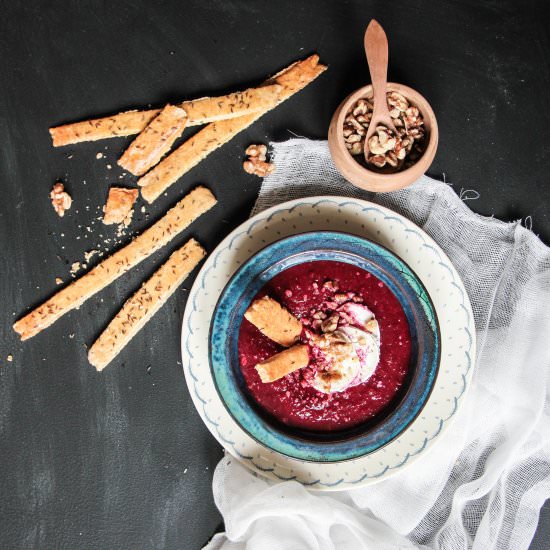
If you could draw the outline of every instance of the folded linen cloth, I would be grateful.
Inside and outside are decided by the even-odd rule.
[[[304,196],[327,195],[351,196],[373,201],[403,214],[424,229],[447,253],[461,276],[471,300],[477,328],[478,351],[472,384],[454,421],[429,453],[388,479],[362,489],[328,494],[310,492],[294,481],[274,483],[255,476],[228,455],[218,464],[213,483],[214,499],[224,518],[226,533],[215,535],[206,550],[335,550],[432,548],[437,549],[526,550],[536,530],[540,507],[550,495],[550,249],[519,223],[506,223],[474,214],[449,185],[424,176],[408,189],[386,194],[365,193],[346,182],[332,165],[326,141],[295,139],[272,145],[276,171],[264,180],[253,214],[279,203]]]

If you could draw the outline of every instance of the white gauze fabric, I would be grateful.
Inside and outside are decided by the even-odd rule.
[[[250,473],[228,454],[217,466],[213,486],[215,500],[225,520],[226,533],[214,536],[207,550],[344,550],[409,548],[526,550],[537,526],[540,507],[550,495],[550,250],[532,233],[517,223],[508,224],[472,213],[450,185],[425,177],[403,191],[377,195],[356,189],[335,171],[325,141],[295,139],[272,145],[276,171],[264,181],[253,213],[293,198],[318,195],[342,195],[359,197],[384,205],[410,218],[438,242],[460,273],[471,300],[477,328],[478,346],[476,365],[471,387],[455,420],[427,454],[390,478],[365,488],[330,494],[309,491],[295,481],[272,483]]]

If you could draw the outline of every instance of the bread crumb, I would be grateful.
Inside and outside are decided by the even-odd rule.
[[[7,361],[10,362],[12,362],[13,361],[13,357],[10,353],[7,357]]]
[[[102,158],[103,158],[103,154],[100,152],[99,151],[96,155],[96,159],[98,159],[98,160]]]
[[[69,339],[73,339],[75,335],[73,334],[75,333],[72,333],[68,335],[69,337]]]
[[[99,253],[99,251],[95,249],[85,252],[84,256],[86,264],[87,263],[89,263],[90,259],[95,255]]]
[[[55,279],[55,283],[58,285],[62,284],[63,282],[63,281],[60,277],[56,277]]]
[[[81,266],[80,262],[76,261],[71,266],[70,272],[73,277],[74,277],[81,267]]]
[[[126,235],[126,231],[127,225],[124,223],[120,223],[117,227],[117,231],[116,236],[120,238]]]
[[[111,164],[107,164],[106,166],[108,170],[111,170],[112,169],[112,165]]]

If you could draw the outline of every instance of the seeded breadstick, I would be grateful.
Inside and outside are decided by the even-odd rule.
[[[124,305],[89,350],[88,355],[89,362],[99,371],[105,368],[163,305],[205,255],[206,253],[196,240],[192,239],[171,255],[166,263],[159,268]]]
[[[123,274],[172,240],[178,234],[191,224],[194,220],[214,206],[216,199],[209,190],[203,187],[197,187],[181,200],[159,220],[124,247],[105,259],[94,268],[66,287],[62,289],[40,306],[16,322],[13,327],[23,340],[30,338],[49,326],[70,310],[77,308],[90,297],[104,288]]]
[[[285,347],[293,346],[300,337],[302,326],[299,320],[295,317],[275,300],[267,296],[256,300],[249,306],[244,315],[246,319],[260,330],[266,336],[277,343]]]
[[[138,185],[143,186],[141,192],[142,196],[147,202],[151,203],[186,172],[201,161],[213,150],[219,147],[236,135],[242,128],[242,117],[234,119],[220,121],[210,124],[191,137],[144,176],[138,180]],[[249,118],[256,115],[245,115]]]
[[[159,162],[162,157],[169,151],[173,143],[182,134],[187,122],[187,116],[186,111],[179,107],[167,105],[147,126],[137,137],[126,150],[118,162],[120,166],[135,175],[142,175]]]
[[[190,121],[188,125],[200,125],[212,122],[236,117],[260,111],[260,110],[272,108],[278,103],[281,90],[281,85],[272,82],[271,84],[249,89],[245,91],[233,93],[216,98],[201,98],[196,100],[186,101],[179,105],[186,111]]]
[[[147,202],[151,203],[171,185],[208,155],[268,112],[273,107],[267,107],[255,113],[228,120],[219,121],[210,124],[193,136],[163,160],[147,174],[138,180],[138,184],[143,187],[142,196]],[[276,82],[282,86],[278,102],[284,101],[311,82],[325,70],[326,66],[317,64],[319,59],[316,54],[306,59],[294,64],[268,81],[268,83]]]
[[[269,383],[279,379],[294,371],[298,370],[307,366],[309,361],[308,346],[300,344],[292,347],[272,356],[265,361],[255,366],[260,378],[263,383]]]
[[[280,88],[276,83],[264,86],[213,98],[208,97],[183,102],[178,105],[186,111],[188,116],[187,126],[200,125],[227,118],[232,118],[258,111],[276,104]],[[56,147],[82,142],[138,134],[160,113],[160,108],[141,111],[133,110],[106,117],[83,121],[50,128],[53,144]]]
[[[68,124],[48,129],[52,138],[54,147],[58,147],[88,141],[92,141],[121,136],[136,134],[143,130],[160,111],[160,109],[152,109],[141,111],[133,110],[106,117]]]

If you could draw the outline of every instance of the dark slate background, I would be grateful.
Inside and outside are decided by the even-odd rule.
[[[190,279],[105,372],[99,375],[87,362],[85,346],[91,344],[122,303],[177,245],[193,234],[210,250],[247,216],[261,183],[240,168],[244,147],[252,142],[288,139],[292,133],[323,139],[333,110],[344,96],[369,80],[362,48],[363,30],[372,16],[385,26],[390,40],[390,78],[418,89],[431,101],[440,123],[440,148],[429,175],[452,182],[456,190],[476,190],[480,198],[468,204],[477,212],[509,220],[532,216],[533,229],[547,244],[550,240],[550,108],[550,20],[541,1],[302,1],[268,2],[235,0],[78,2],[0,1],[0,233],[2,254],[0,293],[0,548],[158,548],[199,549],[222,524],[211,497],[211,477],[222,451],[198,418],[189,396],[179,360],[180,324]],[[143,214],[138,209],[132,232],[145,228],[198,182],[211,187],[221,203],[173,243],[32,340],[21,344],[10,327],[14,319],[55,292],[55,277],[67,280],[70,264],[95,247],[115,249],[115,231],[96,220],[111,183],[133,184],[114,164],[129,140],[117,139],[53,150],[47,130],[51,125],[147,105],[222,93],[254,85],[292,61],[316,51],[331,68],[320,79],[202,162]],[[47,196],[55,179],[62,178],[75,202],[63,220],[55,216]],[[550,537],[550,508],[544,509],[532,549],[546,548]]]

